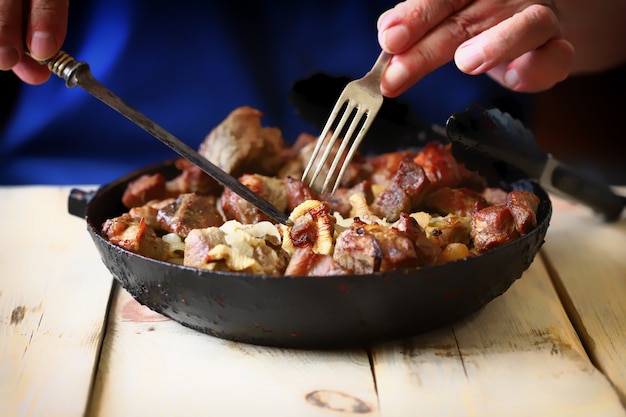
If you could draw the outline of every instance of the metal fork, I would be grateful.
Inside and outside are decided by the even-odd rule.
[[[334,177],[331,195],[336,190],[355,152],[371,125],[383,102],[383,97],[380,90],[381,77],[391,58],[391,55],[383,51],[378,57],[372,69],[363,77],[347,84],[336,103],[324,127],[302,176],[302,181],[308,183],[310,187],[321,193],[326,192]],[[335,144],[341,135],[343,135],[340,145],[334,154],[334,158],[329,168],[321,189],[316,181],[335,149]],[[339,121],[336,121],[341,111],[343,112]],[[310,171],[315,166],[313,173],[309,176]],[[346,122],[350,121],[346,131]],[[333,132],[329,139],[329,131]],[[358,134],[354,135],[358,129]]]

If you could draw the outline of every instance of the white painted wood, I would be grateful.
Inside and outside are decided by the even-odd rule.
[[[120,289],[113,306],[89,416],[111,417],[124,416],[256,416],[378,416],[377,399],[367,352],[359,350],[325,351],[287,350],[230,342],[196,332],[163,317],[138,304],[125,290]]]
[[[478,313],[450,327],[401,342],[388,344],[374,348],[374,365],[382,417],[413,415],[462,417],[467,416],[496,417],[507,416],[626,416],[616,393],[604,375],[591,364],[561,306],[541,261],[536,259],[530,269],[503,295],[494,300]]]
[[[593,361],[608,377],[617,389],[625,406],[626,404],[626,216],[616,223],[604,223],[588,210],[559,199],[554,199],[555,212],[547,237],[545,247],[546,259],[555,271],[556,284],[563,296],[563,301]]]
[[[101,342],[112,281],[85,229],[85,221],[67,213],[68,187],[28,187],[0,187],[1,246],[0,251],[0,416],[57,416],[68,417],[84,415],[91,389],[91,384]]]

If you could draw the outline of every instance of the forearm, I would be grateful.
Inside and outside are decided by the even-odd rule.
[[[565,36],[573,45],[575,50],[574,64],[572,70],[572,74],[600,71],[626,63],[626,0],[556,0],[559,16]]]

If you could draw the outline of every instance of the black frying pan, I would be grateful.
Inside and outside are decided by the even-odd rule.
[[[125,289],[142,304],[186,326],[217,337],[256,344],[300,348],[327,348],[348,347],[419,334],[456,321],[478,310],[510,287],[529,266],[543,242],[552,211],[549,197],[541,187],[525,179],[512,184],[509,188],[531,190],[540,197],[537,227],[529,234],[479,256],[436,266],[365,275],[318,277],[268,276],[206,271],[166,263],[135,254],[109,243],[100,233],[102,222],[126,211],[121,202],[122,195],[128,183],[141,175],[162,172],[168,179],[178,174],[172,160],[135,172],[91,193],[73,190],[69,199],[69,212],[86,219],[87,228],[106,266]]]

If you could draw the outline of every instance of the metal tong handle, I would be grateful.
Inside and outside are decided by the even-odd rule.
[[[67,87],[80,87],[146,131],[179,154],[193,163],[214,179],[252,204],[268,216],[278,222],[287,225],[291,224],[288,216],[266,200],[243,185],[235,178],[202,156],[182,141],[131,106],[96,80],[92,74],[87,63],[77,61],[64,51],[60,51],[51,59],[39,62],[46,65],[52,73],[65,80]]]

